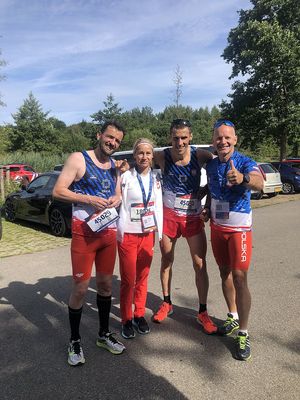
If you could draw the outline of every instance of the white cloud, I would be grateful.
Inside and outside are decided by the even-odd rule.
[[[113,93],[120,105],[126,109],[136,106],[150,105],[156,110],[170,103],[174,67],[179,64],[184,73],[183,77],[185,100],[190,106],[188,94],[198,90],[212,96],[213,100],[199,96],[199,104],[219,103],[231,86],[227,79],[231,68],[219,57],[226,44],[226,38],[230,28],[238,24],[236,11],[240,8],[247,8],[251,3],[247,0],[164,0],[119,0],[113,1],[97,0],[64,0],[59,2],[55,0],[17,0],[1,0],[0,5],[0,16],[2,57],[8,61],[9,65],[0,71],[7,75],[7,82],[1,82],[0,90],[7,105],[6,109],[0,109],[0,120],[8,120],[11,113],[15,111],[32,90],[42,104],[45,110],[51,109],[57,117],[63,116],[66,123],[75,122],[78,114],[88,116],[99,109],[108,93]],[[194,101],[192,96],[190,102]]]

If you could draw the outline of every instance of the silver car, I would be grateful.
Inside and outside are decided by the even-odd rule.
[[[279,171],[270,163],[264,162],[266,163],[258,163],[259,168],[263,176],[264,180],[264,187],[262,191],[251,191],[251,198],[258,200],[262,198],[264,194],[271,198],[277,195],[282,191],[282,184]]]

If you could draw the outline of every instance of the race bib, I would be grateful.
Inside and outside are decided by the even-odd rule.
[[[88,226],[90,227],[93,232],[99,232],[104,229],[106,228],[113,223],[119,218],[119,216],[115,208],[114,207],[112,208],[108,208],[96,214],[93,214],[91,218],[87,221]]]
[[[135,203],[131,204],[130,212],[130,216],[131,222],[134,222],[141,221],[141,214],[145,212],[146,211],[149,211],[154,212],[154,202],[150,202],[148,205],[147,209],[145,211],[144,205],[143,203]]]
[[[156,221],[155,216],[153,211],[145,210],[141,213],[141,218],[142,228],[143,232],[147,232],[151,231],[156,230]]]
[[[229,202],[221,201],[217,201],[215,207],[215,211],[216,219],[229,219]]]
[[[175,200],[174,209],[175,210],[184,213],[188,214],[197,212],[199,208],[199,200],[195,198],[193,198],[189,195],[185,195],[187,196],[177,196]]]

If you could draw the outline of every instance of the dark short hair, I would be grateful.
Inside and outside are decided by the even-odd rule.
[[[123,133],[123,136],[125,136],[126,132],[124,128],[120,123],[115,120],[107,120],[109,121],[105,121],[105,122],[102,126],[100,130],[101,133],[104,133],[108,126],[112,126]]]
[[[170,132],[171,134],[173,130],[182,129],[188,127],[190,132],[191,132],[191,129],[192,125],[190,121],[186,119],[177,118],[172,121],[170,128]]]

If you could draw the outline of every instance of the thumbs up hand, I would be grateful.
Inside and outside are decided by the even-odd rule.
[[[241,183],[243,182],[243,174],[242,174],[236,169],[234,165],[234,162],[231,158],[229,162],[230,164],[230,168],[228,172],[227,173],[227,179],[229,186],[242,184]]]

